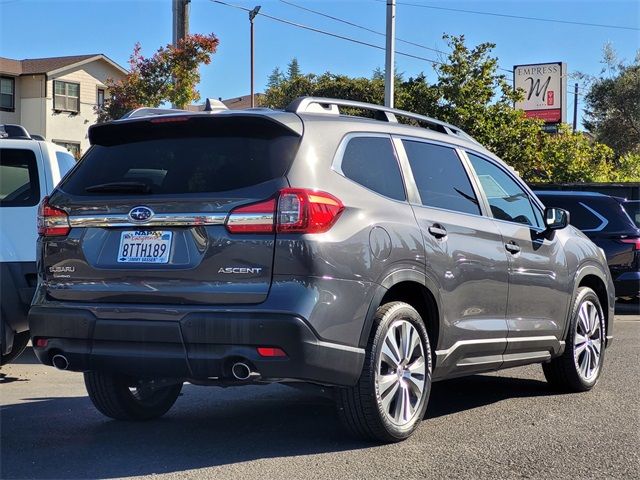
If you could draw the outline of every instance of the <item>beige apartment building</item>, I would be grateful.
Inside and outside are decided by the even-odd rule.
[[[48,140],[66,147],[78,158],[89,146],[87,134],[88,127],[96,121],[95,107],[103,103],[108,94],[105,83],[108,78],[118,80],[128,72],[103,54],[84,55],[17,60],[0,57],[0,124],[21,124],[32,134],[40,135]]]

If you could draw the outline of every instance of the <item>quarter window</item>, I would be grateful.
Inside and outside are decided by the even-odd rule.
[[[468,156],[479,180],[489,203],[494,218],[536,227],[542,227],[542,218],[540,212],[533,206],[529,196],[520,185],[498,166],[476,155],[468,153]]]
[[[348,142],[342,158],[341,167],[342,172],[346,177],[371,190],[387,197],[397,200],[406,200],[406,196],[398,162],[390,138],[382,137],[355,137]]]
[[[451,148],[417,141],[403,140],[403,145],[407,154],[411,168],[423,205],[451,210],[464,213],[475,214],[481,213],[477,199],[465,170],[455,150]]]
[[[79,98],[80,90],[80,85],[77,83],[73,83],[55,80],[54,83],[54,109],[56,110],[74,112],[79,112],[80,104]]]
[[[40,192],[37,167],[35,154],[31,150],[17,149],[0,149],[0,207],[34,206],[38,204],[40,197]]]
[[[0,77],[0,110],[7,111],[14,111],[15,107],[15,81],[13,78],[5,77]]]

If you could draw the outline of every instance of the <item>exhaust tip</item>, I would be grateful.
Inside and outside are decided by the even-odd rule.
[[[55,354],[52,359],[52,362],[55,367],[60,370],[67,370],[69,366],[69,362],[67,358],[63,355],[59,354]]]
[[[233,364],[231,371],[234,378],[243,381],[249,379],[251,375],[251,370],[249,366],[245,363],[241,362],[236,362],[238,363]]]

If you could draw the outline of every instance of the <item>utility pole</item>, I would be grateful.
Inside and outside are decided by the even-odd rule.
[[[173,14],[173,45],[177,46],[178,42],[186,36],[189,32],[189,5],[192,0],[172,0]]]
[[[254,20],[258,13],[261,7],[257,5],[254,9],[249,12],[250,28],[250,82],[251,108],[255,108],[254,76]]]
[[[172,0],[173,22],[173,31],[172,42],[174,46],[178,45],[179,41],[185,38],[189,31],[189,5],[191,0]],[[173,108],[182,108],[185,106],[179,106],[175,104],[171,104]],[[174,77],[173,82],[177,84],[177,79]]]
[[[576,132],[577,128],[577,121],[578,99],[578,83],[575,83],[574,88],[574,100],[573,121],[573,132]]]
[[[385,66],[385,106],[393,108],[394,104],[394,88],[395,66],[395,30],[396,0],[387,0],[386,21],[386,43]]]

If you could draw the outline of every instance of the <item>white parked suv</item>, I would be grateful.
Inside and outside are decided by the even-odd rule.
[[[76,163],[74,158],[66,149],[28,133],[23,127],[16,125],[0,125],[0,341],[0,365],[4,365],[18,356],[25,348],[29,340],[27,315],[37,282],[36,269],[37,212],[40,201],[49,194],[60,180]]]

